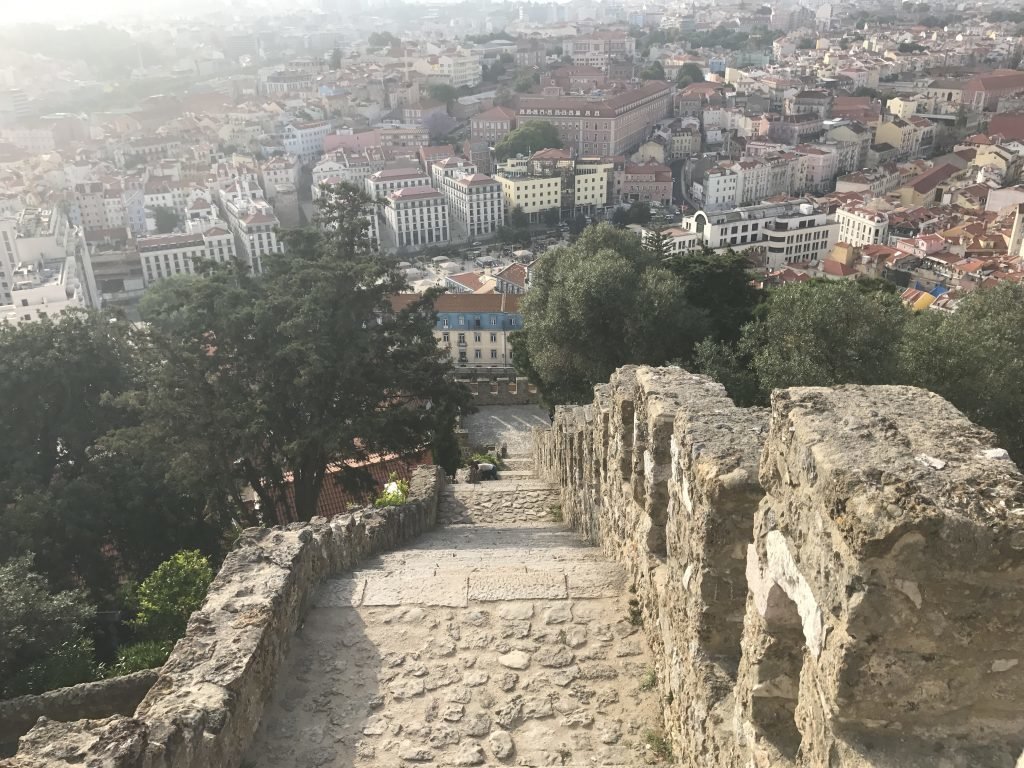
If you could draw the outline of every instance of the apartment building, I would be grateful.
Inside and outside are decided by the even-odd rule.
[[[740,250],[759,248],[765,253],[765,266],[774,269],[793,263],[818,261],[827,256],[838,237],[838,226],[825,211],[809,203],[797,200],[780,203],[769,203],[716,212],[701,210],[683,218],[680,228],[684,234],[698,235],[700,245],[715,250],[729,248]]]
[[[838,208],[835,215],[839,229],[838,236],[838,242],[846,243],[855,247],[874,244],[888,244],[888,216],[883,212],[856,205],[849,205]]]
[[[574,160],[573,171],[573,189],[574,193],[572,206],[575,211],[583,211],[591,213],[596,209],[605,208],[611,200],[610,190],[616,177],[614,163],[610,160],[598,157],[594,158],[581,157]]]
[[[52,318],[67,310],[83,308],[87,305],[75,258],[70,256],[61,263],[40,270],[34,267],[22,266],[13,272],[9,299],[7,290],[3,291],[4,299],[0,303],[0,323],[18,324]]]
[[[501,186],[507,211],[519,208],[530,217],[530,221],[538,221],[542,212],[552,209],[559,210],[562,204],[562,174],[546,176],[512,176],[500,171],[493,177]]]
[[[460,53],[445,53],[438,55],[430,55],[417,60],[413,64],[413,69],[417,72],[426,76],[432,82],[450,85],[454,88],[473,87],[480,83],[482,78],[482,67],[479,57]]]
[[[372,200],[382,200],[388,197],[392,193],[401,189],[412,187],[431,187],[431,178],[416,168],[383,169],[373,174],[366,179],[366,192]]]
[[[324,141],[331,132],[331,125],[329,121],[315,121],[317,122],[294,123],[285,126],[282,133],[282,143],[287,152],[299,158],[300,162],[304,164],[310,164],[324,153]]]
[[[188,205],[189,187],[181,182],[156,177],[147,181],[144,190],[144,205],[151,210],[157,208],[166,208],[173,211],[182,217],[185,213]],[[83,194],[79,203],[82,207],[83,221],[88,214],[89,220],[93,218],[91,200],[87,209],[84,205],[90,195]],[[106,229],[114,226],[108,223],[98,227],[93,220],[85,229]],[[92,186],[94,185],[76,185],[76,194],[78,187]]]
[[[505,222],[505,207],[502,186],[497,180],[479,173],[468,173],[457,175],[443,175],[441,190],[448,203],[451,218],[461,222],[465,227],[468,238],[492,234]]]
[[[617,201],[625,203],[638,201],[671,204],[673,180],[671,169],[667,166],[651,161],[643,164],[626,164],[616,175],[615,185]]]
[[[429,170],[432,180],[432,186],[443,191],[445,179],[478,173],[477,167],[471,161],[455,156],[450,156],[445,158],[429,163]]]
[[[895,163],[887,163],[876,168],[859,171],[839,177],[836,182],[836,192],[868,193],[873,197],[881,197],[901,187],[901,175],[899,169]]]
[[[235,240],[231,232],[224,226],[214,226],[204,230],[200,229],[184,233],[161,234],[137,239],[136,245],[143,271],[144,282],[147,287],[162,279],[180,274],[193,275],[203,260],[222,263],[235,259]]]
[[[13,302],[11,295],[15,272],[19,263],[19,259],[16,248],[17,230],[16,218],[6,216],[0,216],[0,305],[9,305]]]
[[[442,194],[428,185],[398,188],[385,197],[384,216],[398,247],[417,247],[450,242],[449,212],[447,202]]]
[[[521,97],[516,117],[518,126],[529,120],[548,122],[556,127],[564,146],[582,154],[610,156],[631,152],[645,141],[658,121],[670,116],[672,109],[672,87],[668,83],[652,80],[641,87],[598,98],[575,96],[561,96]]]
[[[516,129],[516,111],[506,107],[497,106],[473,116],[471,120],[471,135],[472,139],[485,142],[493,147],[512,131]]]
[[[280,223],[272,208],[265,200],[249,198],[244,189],[225,192],[221,192],[222,211],[235,241],[235,254],[255,273],[262,273],[267,258],[283,252],[283,244],[278,241],[277,232]]]
[[[704,209],[710,211],[718,211],[736,207],[739,178],[736,172],[724,167],[716,166],[707,170],[698,180],[694,180],[691,185],[691,195],[694,201]]]
[[[867,126],[856,122],[846,122],[838,124],[831,121],[826,124],[825,140],[834,142],[838,145],[839,157],[839,169],[841,173],[850,173],[865,168],[867,163],[867,155],[873,139],[872,132]]]
[[[359,150],[351,150],[339,149],[321,159],[312,169],[313,187],[318,186],[324,179],[333,178],[339,182],[352,183],[364,188],[366,179],[373,174],[386,168],[387,160],[383,151],[377,146]]]
[[[301,163],[298,157],[294,155],[287,154],[274,156],[262,162],[259,167],[261,178],[261,185],[268,199],[273,200],[277,197],[278,188],[295,189],[299,182]]]
[[[635,39],[626,32],[620,31],[598,31],[590,34],[567,38],[563,42],[563,55],[571,58],[574,65],[594,67],[604,70],[612,59],[628,60],[635,56]]]
[[[476,294],[470,293],[446,294],[437,297],[434,306],[437,317],[434,334],[442,348],[449,350],[454,364],[461,367],[500,367],[510,365],[513,360],[512,347],[508,339],[511,334],[522,329],[523,323],[519,308],[519,295],[502,293]],[[403,301],[410,303],[420,297],[414,295]]]

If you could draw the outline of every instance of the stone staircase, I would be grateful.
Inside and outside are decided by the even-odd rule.
[[[649,647],[632,616],[628,578],[623,568],[559,523],[559,489],[534,477],[530,458],[511,458],[499,481],[450,485],[444,490],[438,527],[420,536],[412,546],[371,559],[353,573],[326,580],[296,637],[245,763],[254,768],[399,768],[415,766],[561,766],[565,768],[629,768],[668,762],[668,756],[658,751],[662,704]]]
[[[509,457],[504,460],[506,469],[499,471],[499,479],[472,484],[460,482],[447,486],[442,493],[437,522],[442,525],[481,524],[493,524],[509,526],[557,522],[561,520],[559,491],[558,486],[538,479],[533,470],[533,459],[529,457]]]

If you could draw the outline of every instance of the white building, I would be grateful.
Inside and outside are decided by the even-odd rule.
[[[303,164],[309,164],[322,155],[324,150],[324,140],[331,132],[331,125],[329,121],[319,121],[315,122],[299,123],[286,125],[283,131],[282,142],[284,147],[287,152],[298,157]]]
[[[888,244],[888,216],[883,212],[859,206],[851,206],[840,207],[836,212],[836,221],[839,227],[838,242],[843,242],[856,247],[873,244]]]
[[[272,201],[276,200],[278,187],[289,187],[293,189],[298,185],[300,173],[300,162],[298,157],[294,155],[277,155],[263,162],[260,166],[262,177],[262,184],[266,197]]]
[[[680,229],[685,233],[698,235],[700,245],[716,250],[725,249],[745,250],[755,247],[765,250],[765,267],[776,269],[792,263],[815,262],[827,256],[838,239],[839,225],[823,211],[808,203],[797,200],[743,207],[717,212],[701,210],[683,218]]]
[[[207,228],[197,227],[196,231],[158,235],[137,239],[137,246],[145,283],[147,287],[160,280],[175,275],[194,275],[200,263],[205,260],[222,263],[235,258],[235,240],[230,231],[222,225]]]
[[[419,247],[434,244],[448,243],[450,237],[449,216],[448,207],[443,195],[429,186],[397,189],[386,197],[385,217],[399,247]]]
[[[443,177],[442,192],[449,205],[452,218],[461,222],[465,227],[469,238],[492,234],[500,227],[504,225],[505,217],[504,197],[501,183],[486,175],[475,173]]]
[[[691,189],[691,193],[695,202],[706,210],[711,211],[730,209],[737,205],[738,177],[734,171],[720,167],[710,168],[699,181],[693,181]]]
[[[473,87],[480,83],[482,78],[482,66],[478,57],[471,55],[445,53],[438,55],[432,55],[416,60],[413,64],[413,70],[426,76],[431,82],[450,85],[454,88]]]
[[[16,220],[12,217],[0,217],[0,305],[10,305],[12,301],[11,293],[14,280],[14,275],[18,265],[18,259],[16,245],[17,233]]]
[[[398,190],[410,187],[430,186],[431,181],[428,176],[417,169],[409,168],[380,170],[366,179],[366,192],[372,200],[382,200],[386,198],[392,193]]]
[[[22,267],[15,272],[9,301],[0,306],[0,321],[15,324],[37,321],[46,318],[53,318],[68,309],[82,308],[86,305],[74,257],[69,256],[59,265],[37,269],[33,267]]]
[[[363,150],[349,151],[342,149],[337,150],[319,161],[313,169],[313,187],[319,185],[324,179],[333,178],[341,182],[356,184],[361,188],[365,188],[365,180],[373,174],[384,169],[387,163],[384,153],[378,147],[371,147]]]
[[[429,168],[432,179],[432,185],[443,192],[445,178],[453,178],[457,176],[474,174],[478,172],[478,167],[470,161],[460,157],[453,156],[432,163]]]
[[[276,231],[279,225],[278,219],[269,203],[261,199],[253,199],[246,194],[244,187],[234,193],[221,191],[221,200],[224,217],[235,240],[235,250],[237,254],[253,273],[259,273],[263,271],[266,258],[283,252],[283,245],[278,240]]]

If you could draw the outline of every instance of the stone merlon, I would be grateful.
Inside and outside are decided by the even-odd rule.
[[[992,437],[935,394],[909,387],[800,388],[775,391],[770,410],[737,408],[717,383],[677,368],[629,367],[619,369],[586,406],[558,408],[551,429],[534,429],[536,471],[561,486],[562,508],[568,522],[624,564],[634,583],[646,633],[658,660],[658,681],[666,697],[665,718],[677,756],[704,766],[1014,766],[1024,745],[1024,497],[1024,477]]]

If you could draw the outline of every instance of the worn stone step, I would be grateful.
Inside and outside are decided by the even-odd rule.
[[[472,494],[478,492],[490,494],[511,493],[523,491],[545,491],[558,492],[558,485],[531,477],[523,478],[507,478],[500,475],[497,481],[484,481],[475,484],[465,483],[456,483],[446,487],[445,493],[451,492],[457,495]]]
[[[531,470],[525,469],[520,470],[516,469],[499,470],[499,477],[503,479],[514,479],[519,478],[532,479],[530,478],[536,479],[535,473]]]

